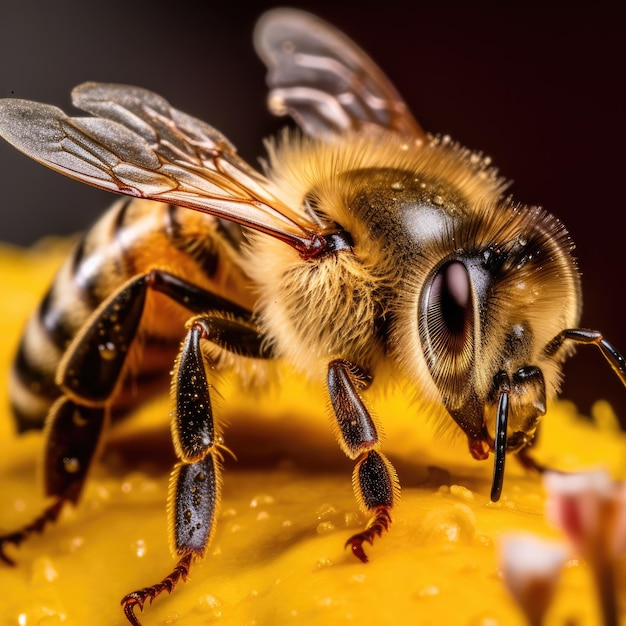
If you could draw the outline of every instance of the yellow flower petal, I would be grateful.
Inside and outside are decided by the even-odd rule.
[[[283,390],[248,398],[234,392],[230,382],[220,386],[226,443],[238,459],[225,457],[223,496],[215,536],[206,558],[192,566],[189,582],[181,583],[170,597],[161,596],[139,616],[145,625],[168,624],[276,625],[287,624],[442,624],[522,626],[525,620],[501,581],[496,544],[503,533],[528,532],[555,538],[555,531],[543,519],[544,495],[539,478],[525,473],[514,460],[509,458],[502,500],[496,504],[488,502],[492,465],[471,460],[464,443],[439,439],[399,394],[378,401],[375,408],[386,433],[384,450],[397,469],[403,492],[389,533],[366,547],[371,562],[360,564],[343,545],[349,536],[363,527],[364,519],[357,509],[351,486],[352,463],[340,452],[329,426],[325,398],[288,373]],[[0,566],[0,623],[10,625],[126,625],[119,603],[124,594],[160,580],[174,565],[168,549],[166,506],[168,475],[174,456],[169,434],[167,398],[159,398],[139,408],[133,418],[116,426],[76,509],[67,508],[58,523],[7,552],[18,561],[15,568]],[[549,408],[537,453],[541,461],[562,469],[582,469],[603,462],[614,477],[626,477],[626,439],[623,434],[582,419],[570,403],[560,402]],[[0,246],[0,332],[0,369],[6,373],[23,321],[39,299],[66,246],[24,251]],[[43,435],[33,432],[19,438],[13,432],[4,385],[0,390],[0,530],[10,531],[34,518],[43,505],[37,470]],[[548,626],[573,617],[581,626],[597,624],[598,614],[586,565],[571,561],[566,567],[547,617]],[[601,423],[612,423],[604,404]]]

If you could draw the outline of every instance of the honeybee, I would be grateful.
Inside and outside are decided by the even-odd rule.
[[[65,504],[77,504],[110,416],[133,404],[172,371],[172,437],[178,462],[173,469],[168,499],[174,567],[162,580],[124,596],[122,606],[129,623],[140,624],[134,611],[186,578],[193,560],[204,556],[213,532],[220,495],[223,436],[212,410],[212,370],[230,367],[242,376],[274,359],[284,360],[313,380],[325,380],[339,446],[355,464],[353,480],[357,502],[369,517],[366,526],[345,543],[362,562],[368,560],[363,546],[388,531],[400,487],[396,472],[380,448],[379,429],[367,406],[367,389],[392,378],[409,380],[415,395],[432,402],[435,413],[466,436],[470,454],[477,460],[494,459],[491,500],[501,497],[506,453],[515,453],[527,466],[535,466],[529,452],[548,401],[558,392],[562,364],[578,344],[595,344],[626,386],[625,359],[596,331],[578,328],[581,310],[580,277],[567,230],[555,217],[540,208],[516,203],[506,194],[507,183],[488,160],[447,138],[424,132],[385,75],[359,47],[321,19],[299,10],[275,9],[261,16],[254,34],[255,47],[268,68],[269,110],[292,117],[299,126],[268,142],[263,174],[245,163],[220,131],[179,111],[158,95],[137,87],[87,82],[73,90],[73,103],[92,116],[72,117],[49,105],[15,99],[0,100],[0,135],[30,157],[77,180],[127,196],[113,205],[75,247],[25,331],[11,372],[10,389],[18,430],[45,427],[44,481],[51,503],[34,522],[0,538],[0,559],[11,564],[6,548],[56,520]]]

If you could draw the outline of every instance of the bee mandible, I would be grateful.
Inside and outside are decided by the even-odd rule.
[[[172,438],[178,462],[173,469],[168,499],[174,567],[162,580],[124,596],[122,606],[129,623],[140,624],[134,611],[186,578],[193,560],[204,556],[214,530],[220,495],[223,434],[213,415],[212,371],[230,367],[242,375],[275,359],[284,360],[313,380],[325,379],[340,449],[355,463],[353,482],[357,501],[369,520],[346,544],[361,561],[368,560],[363,546],[388,531],[400,489],[395,469],[381,450],[379,428],[368,407],[367,392],[380,381],[407,379],[416,396],[431,401],[433,414],[465,434],[471,456],[481,461],[493,455],[492,501],[501,497],[506,455],[515,452],[526,466],[535,465],[529,452],[548,401],[558,392],[562,364],[578,344],[595,344],[626,386],[625,359],[596,331],[579,328],[582,289],[572,243],[562,223],[543,209],[514,202],[506,193],[507,183],[486,159],[445,137],[424,132],[385,75],[359,47],[321,19],[299,10],[277,9],[262,15],[254,34],[255,47],[268,68],[270,111],[293,118],[302,132],[287,131],[269,143],[263,173],[244,162],[226,137],[209,125],[173,108],[165,99],[140,87],[86,82],[73,90],[73,104],[91,116],[70,117],[56,107],[18,99],[0,100],[0,135],[28,156],[75,179],[124,196],[80,239],[25,331],[11,373],[10,389],[18,430],[45,427],[44,480],[50,504],[32,523],[0,538],[0,559],[13,563],[5,550],[57,519],[64,505],[77,503],[111,417],[132,404],[172,370]],[[416,414],[416,423],[434,416]]]

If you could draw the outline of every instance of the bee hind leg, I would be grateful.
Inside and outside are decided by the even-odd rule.
[[[101,303],[88,322],[73,339],[60,362],[56,375],[56,383],[62,394],[52,406],[46,419],[44,453],[44,473],[45,493],[54,499],[40,515],[20,529],[0,536],[0,561],[13,566],[14,562],[5,552],[10,545],[18,546],[32,533],[41,533],[47,525],[56,521],[66,503],[76,504],[80,497],[90,464],[96,455],[108,416],[108,408],[123,377],[127,357],[140,325],[148,290],[158,291],[183,304],[192,312],[215,310],[248,321],[247,332],[252,334],[249,310],[164,271],[156,269],[133,277]]]
[[[65,503],[76,504],[79,500],[89,467],[96,454],[108,415],[108,406],[120,381],[130,346],[137,332],[144,306],[146,290],[151,285],[151,274],[134,277],[101,304],[90,320],[72,340],[58,366],[55,381],[62,394],[53,404],[47,415],[44,430],[44,474],[45,494],[54,498],[53,502],[34,520],[17,531],[0,537],[0,560],[10,565],[14,563],[4,552],[8,545],[19,545],[33,532],[42,532],[46,525],[57,520]]]
[[[32,521],[16,531],[0,536],[0,561],[9,566],[15,566],[16,562],[6,554],[5,549],[10,545],[18,546],[29,536],[34,533],[42,533],[46,525],[55,522],[60,514],[65,502],[62,498],[56,498],[52,504],[45,508],[43,512]]]
[[[9,565],[15,565],[14,561],[6,555],[5,548],[9,545],[19,546],[32,533],[42,533],[47,525],[56,521],[66,503],[77,504],[90,466],[96,452],[107,415],[105,407],[89,407],[81,405],[62,395],[51,408],[46,423],[46,439],[43,462],[45,487],[45,495],[54,498],[51,504],[31,522],[18,530],[0,537],[0,560]]]
[[[364,389],[370,384],[371,380],[361,368],[343,358],[330,362],[328,369],[328,389],[338,428],[338,440],[345,454],[350,458],[357,461],[353,475],[353,485],[357,500],[370,517],[365,529],[349,538],[345,545],[350,547],[354,555],[363,562],[367,562],[368,558],[362,545],[366,542],[372,544],[375,537],[380,536],[387,531],[391,522],[391,511],[399,496],[399,484],[395,470],[387,458],[377,450],[379,439],[376,427],[369,412],[360,397],[359,390]]]

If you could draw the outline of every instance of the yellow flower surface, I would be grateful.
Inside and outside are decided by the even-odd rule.
[[[325,396],[286,372],[282,388],[248,398],[227,380],[218,385],[226,443],[235,456],[224,458],[223,494],[216,531],[205,560],[193,564],[188,582],[180,584],[171,596],[162,595],[139,616],[145,626],[167,624],[275,625],[292,624],[390,624],[491,626],[524,624],[524,617],[507,592],[500,573],[499,544],[503,535],[520,531],[560,540],[560,534],[546,524],[541,479],[525,472],[513,458],[509,459],[501,502],[489,503],[492,464],[472,460],[463,441],[440,439],[399,393],[377,401],[374,409],[385,431],[384,450],[398,471],[403,493],[389,533],[366,547],[371,561],[363,565],[343,545],[366,521],[354,499],[351,484],[352,464],[340,451],[330,427]],[[129,419],[114,426],[77,508],[67,507],[56,524],[6,552],[17,561],[16,567],[0,566],[0,625],[30,626],[126,625],[119,601],[128,592],[159,581],[174,565],[168,546],[166,503],[169,470],[175,459],[169,435],[168,402],[166,395],[142,406]],[[0,371],[0,532],[8,532],[33,519],[43,508],[38,461],[44,441],[41,432],[16,437],[7,400],[6,373],[24,321],[42,295],[67,246],[44,244],[27,251],[0,246],[0,332]],[[543,462],[560,469],[607,468],[614,477],[626,477],[626,441],[609,406],[599,401],[591,420],[581,417],[571,403],[559,402],[549,408],[535,456]],[[568,623],[590,626],[601,623],[587,565],[572,558],[566,564],[546,620],[548,626]]]

